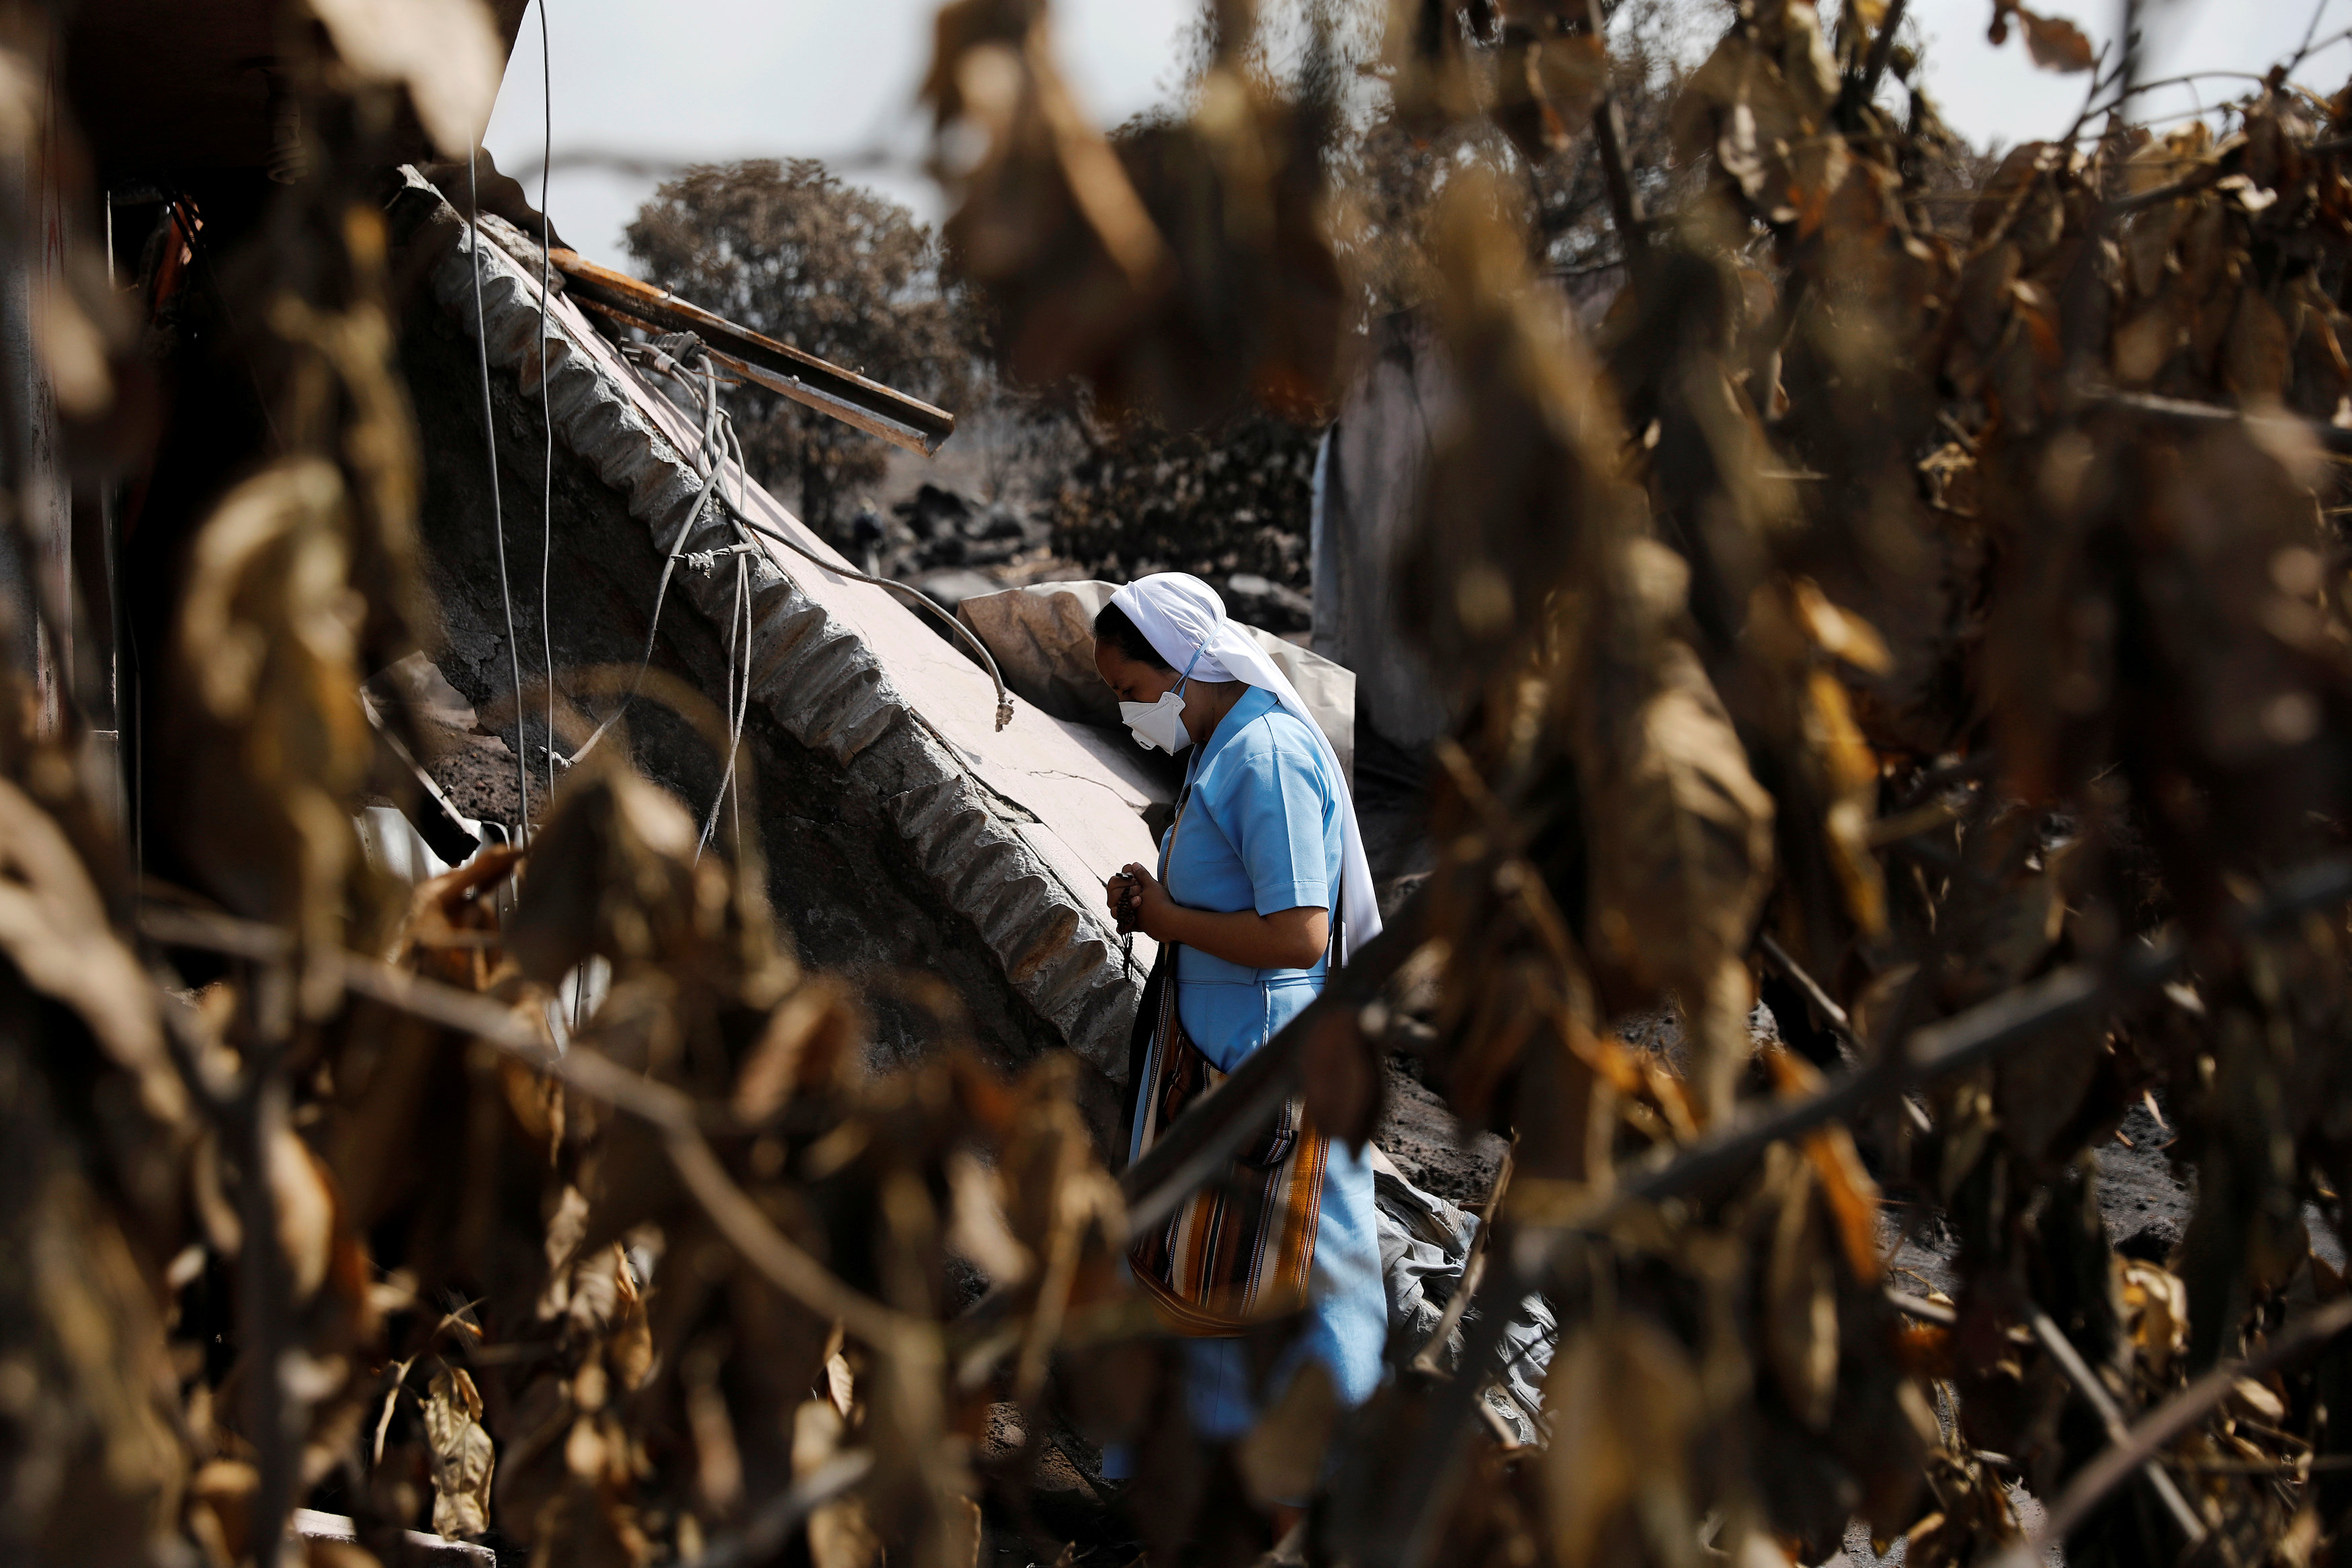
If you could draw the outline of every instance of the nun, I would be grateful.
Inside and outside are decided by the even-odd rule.
[[[1120,587],[1095,620],[1096,664],[1139,743],[1181,758],[1184,781],[1155,867],[1131,863],[1106,886],[1107,904],[1121,931],[1141,931],[1160,945],[1130,1054],[1131,1161],[1190,1105],[1296,1018],[1321,989],[1329,966],[1377,934],[1381,924],[1351,798],[1334,750],[1278,666],[1199,578],[1170,571]],[[1195,1433],[1216,1442],[1238,1437],[1310,1363],[1318,1364],[1343,1407],[1362,1404],[1381,1381],[1387,1317],[1369,1157],[1318,1133],[1297,1101],[1227,1171],[1133,1246],[1129,1265],[1171,1329],[1186,1336],[1188,1413]],[[1242,1334],[1293,1312],[1301,1330],[1262,1379],[1255,1375]]]

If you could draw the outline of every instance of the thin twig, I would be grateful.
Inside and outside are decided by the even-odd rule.
[[[1632,181],[1625,155],[1625,135],[1621,104],[1613,88],[1608,85],[1606,57],[1606,22],[1601,0],[1586,0],[1587,28],[1603,51],[1603,91],[1595,111],[1593,123],[1613,218],[1630,265],[1642,255],[1645,220],[1639,193]]]
[[[1859,103],[1866,105],[1873,99],[1890,61],[1898,28],[1904,18],[1907,0],[1892,0],[1886,9],[1877,36],[1874,39],[1859,92]]]
[[[1889,1287],[1884,1293],[1887,1301],[1898,1310],[1911,1316],[1944,1328],[1957,1327],[1958,1314],[1954,1307],[1936,1302]]]
[[[1822,1017],[1849,1067],[1866,1061],[1869,1053],[1853,1029],[1849,1015],[1769,932],[1759,935],[1759,946],[1772,964],[1801,992]],[[1925,1134],[1934,1128],[1925,1110],[1907,1093],[1898,1099],[1916,1131]]]
[[[1486,1270],[1494,1224],[1507,1196],[1515,1166],[1516,1140],[1513,1148],[1506,1153],[1494,1186],[1489,1195],[1460,1281],[1429,1339],[1412,1362],[1412,1369],[1434,1376],[1447,1372],[1439,1359],[1469,1308]]]
[[[1903,1047],[1868,1066],[1834,1076],[1811,1096],[1751,1105],[1716,1132],[1630,1177],[1608,1195],[1551,1188],[1558,1209],[1546,1214],[1540,1201],[1521,1204],[1521,1228],[1504,1255],[1510,1265],[1503,1288],[1517,1296],[1573,1280],[1587,1241],[1629,1211],[1719,1186],[1745,1171],[1770,1147],[1832,1121],[1846,1120],[1880,1096],[1977,1065],[2057,1024],[2172,977],[2187,959],[2188,946],[2175,935],[2132,946],[2113,967],[2073,964],[1910,1034]],[[1376,1531],[1373,1568],[1420,1568],[1428,1562],[1467,1470],[1464,1435],[1471,1429],[1479,1370],[1505,1353],[1499,1314],[1477,1322],[1455,1382],[1440,1391],[1412,1466],[1422,1484],[1387,1527]],[[2242,936],[2352,897],[2352,858],[2330,857],[2278,881],[2267,898],[2241,911],[2230,932]]]
[[[2028,1303],[2027,1322],[2031,1330],[2100,1419],[2112,1443],[2122,1445],[2130,1441],[2124,1414],[2096,1374],[2060,1328],[2039,1305]],[[2208,1532],[2205,1525],[2157,1458],[2151,1455],[2139,1469],[2191,1546],[2203,1542]]]
[[[536,1025],[498,1002],[355,953],[335,953],[321,959],[337,964],[344,989],[443,1027],[473,1036],[656,1128],[683,1183],[720,1230],[772,1284],[821,1318],[841,1320],[849,1330],[879,1347],[893,1347],[931,1326],[900,1313],[843,1283],[811,1255],[787,1239],[726,1171],[704,1136],[695,1101],[675,1087],[644,1077],[579,1042],[557,1055]],[[245,956],[284,954],[293,947],[290,935],[278,928],[205,912],[149,906],[142,927],[153,940]]]
[[[2284,1330],[2255,1355],[2214,1368],[2130,1427],[2124,1438],[2081,1469],[2048,1511],[2035,1542],[2005,1556],[2000,1568],[2014,1563],[2041,1563],[2048,1548],[2063,1542],[2114,1487],[2199,1422],[2242,1379],[2258,1377],[2321,1345],[2352,1327],[2352,1295],[2325,1305]]]
[[[870,1449],[858,1449],[836,1456],[798,1479],[787,1490],[762,1505],[739,1532],[712,1542],[707,1550],[681,1568],[736,1568],[740,1564],[766,1562],[778,1552],[793,1525],[824,1503],[849,1490],[871,1472],[875,1458]]]

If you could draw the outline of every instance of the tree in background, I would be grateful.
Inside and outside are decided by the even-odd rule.
[[[1150,417],[1135,415],[1087,428],[1088,441],[1051,497],[1055,549],[1099,576],[1123,580],[1160,570],[1182,570],[1225,586],[1234,574],[1250,574],[1302,591],[1307,587],[1311,485],[1319,426],[1251,407],[1207,432],[1173,432]]]
[[[971,350],[951,294],[941,283],[937,237],[903,205],[841,181],[816,160],[755,161],[693,167],[661,186],[625,230],[627,247],[653,282],[771,337],[914,396],[951,408],[961,402],[971,374]],[[748,463],[765,484],[793,483],[803,520],[830,536],[840,523],[844,494],[882,476],[887,453],[876,440],[788,400],[757,392],[756,408],[737,420]]]

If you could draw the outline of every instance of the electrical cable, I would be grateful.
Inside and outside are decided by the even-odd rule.
[[[946,607],[912,585],[892,579],[866,573],[823,557],[785,534],[756,521],[733,507],[722,496],[720,504],[728,506],[737,522],[763,538],[781,544],[824,570],[854,581],[898,591],[911,596],[922,607],[930,610],[978,659],[997,688],[996,728],[1002,730],[1009,724],[1013,710],[1013,700],[992,657],[974,634]]]
[[[895,579],[866,573],[823,557],[789,536],[752,520],[740,498],[743,476],[748,475],[748,465],[731,420],[722,417],[722,430],[735,465],[738,498],[730,501],[722,491],[720,501],[734,516],[734,520],[753,532],[782,544],[826,570],[861,583],[895,590],[911,596],[923,607],[931,611],[978,660],[995,685],[998,699],[994,727],[1001,731],[1009,724],[1013,710],[1013,700],[991,652],[954,613],[920,590]],[[692,334],[680,334],[691,341]]]
[[[751,628],[750,556],[738,554],[736,580],[729,625],[725,702],[729,727],[727,761],[719,789],[698,841],[697,860],[713,835],[719,813],[732,795],[738,804],[735,821],[736,842],[740,842],[740,792],[734,789],[743,726],[747,716],[751,672]]]
[[[519,803],[518,841],[528,846],[530,810],[529,776],[526,749],[522,744],[522,686],[504,539],[502,510],[482,284],[485,235],[480,225],[476,168],[478,146],[469,146],[467,169],[473,292],[482,402],[493,513],[497,564],[516,704]]]
[[[540,390],[545,444],[542,470],[542,540],[539,599],[545,679],[546,791],[551,801],[555,787],[555,744],[556,674],[552,657],[550,605],[552,514],[552,463],[553,443],[549,363],[551,223],[549,214],[549,175],[552,159],[543,159],[540,210],[541,225],[539,328]],[[551,67],[548,0],[537,0],[542,51],[543,149],[552,147]],[[518,741],[522,737],[518,717]]]
[[[748,516],[747,465],[734,423],[719,406],[718,377],[703,344],[691,333],[666,334],[649,345],[624,345],[624,357],[681,387],[704,417],[701,442],[693,458],[703,482],[665,558],[644,651],[629,690],[616,709],[562,765],[577,766],[625,715],[639,691],[657,643],[659,621],[667,589],[688,538],[714,497],[740,535],[744,530],[779,543],[822,569],[850,580],[906,593],[934,613],[973,654],[996,687],[995,728],[1003,729],[1013,713],[1012,696],[988,648],[946,608],[910,584],[860,571],[820,555],[789,536]],[[740,622],[730,616],[727,706],[730,720],[730,751],[721,789],[698,844],[698,855],[714,830],[717,813],[732,784],[735,757],[749,708],[750,625],[748,565],[738,548],[692,554],[698,567],[703,556],[739,555],[739,594],[745,601]],[[739,622],[743,646],[742,687],[737,691],[734,672]],[[705,385],[698,390],[691,378],[698,373]],[[699,371],[684,361],[699,361]]]
[[[685,543],[703,516],[719,479],[719,465],[715,453],[718,413],[715,387],[705,404],[701,444],[694,456],[698,464],[706,464],[698,493],[666,554],[648,626],[646,646],[630,687],[613,715],[605,718],[563,765],[568,768],[582,761],[626,713],[642,688],[656,644],[660,618],[668,587],[684,550]]]

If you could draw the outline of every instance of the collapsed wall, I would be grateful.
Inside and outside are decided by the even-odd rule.
[[[992,683],[886,590],[857,583],[761,539],[753,554],[746,744],[755,770],[743,801],[764,846],[772,899],[810,962],[843,972],[875,999],[877,1051],[887,1061],[914,1051],[924,1029],[908,975],[943,980],[966,1010],[982,1050],[1008,1069],[1064,1045],[1090,1065],[1087,1098],[1100,1125],[1116,1125],[1116,1085],[1150,945],[1139,938],[1131,963],[1100,915],[1100,880],[1152,850],[1140,813],[1151,790],[1123,743],[1022,705],[999,732]],[[688,457],[699,434],[558,291],[547,312],[546,394],[554,432],[548,617],[538,612],[543,449],[539,269],[524,241],[480,246],[481,295],[507,557],[502,591],[477,355],[474,235],[436,189],[412,172],[392,204],[394,235],[419,294],[404,313],[401,350],[424,445],[423,545],[445,632],[434,658],[452,684],[530,760],[534,798],[542,788],[546,738],[532,689],[545,637],[563,691],[607,713],[643,654],[663,559],[702,482]],[[681,564],[660,614],[652,665],[704,694],[715,708],[726,684],[733,568],[703,572]],[[704,815],[718,793],[722,761],[709,741],[664,702],[642,696],[629,708],[627,732],[636,765]],[[748,478],[740,480],[745,512],[834,562],[841,559]],[[714,507],[685,541],[689,550],[729,547],[739,537]],[[517,723],[506,628],[511,612],[530,711]]]

